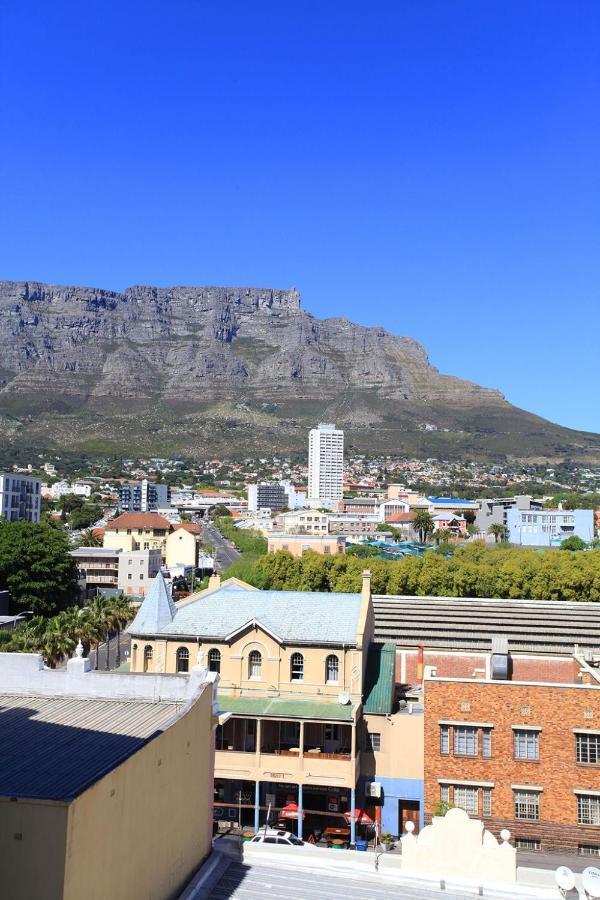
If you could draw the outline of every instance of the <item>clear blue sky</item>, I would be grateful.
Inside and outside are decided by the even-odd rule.
[[[299,288],[306,308],[318,316],[342,315],[422,340],[439,369],[502,389],[512,402],[567,425],[600,431],[597,358],[600,317],[600,3],[596,0],[397,0],[390,2],[187,0],[87,0],[6,0],[0,6],[0,277],[123,288],[130,284],[224,284]]]

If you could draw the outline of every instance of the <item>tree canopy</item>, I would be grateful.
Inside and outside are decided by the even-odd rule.
[[[50,616],[73,604],[78,592],[77,564],[69,552],[68,540],[63,530],[44,522],[38,524],[25,521],[11,522],[0,520],[0,588],[10,591],[12,610],[16,613],[31,609],[35,615]]]
[[[299,559],[284,551],[261,556],[253,561],[241,560],[234,564],[224,576],[234,575],[260,588],[301,590],[340,591],[361,591],[361,572],[367,564],[372,574],[372,591],[378,594],[394,594],[551,600],[600,601],[600,549],[577,553],[555,549],[540,550],[510,546],[502,542],[492,546],[476,543],[456,547],[451,556],[429,550],[423,557],[407,556],[400,560],[368,559],[368,563],[360,556],[339,554],[329,557],[308,550]]]

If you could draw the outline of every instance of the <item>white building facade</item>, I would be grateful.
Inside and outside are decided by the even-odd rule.
[[[41,504],[41,481],[37,478],[11,473],[0,473],[0,516],[9,521],[29,521],[37,523],[40,521]]]
[[[339,502],[343,497],[343,485],[344,471],[343,467],[344,447],[344,432],[336,428],[334,424],[322,423],[316,428],[309,431],[308,494],[308,505],[319,505],[336,509]]]

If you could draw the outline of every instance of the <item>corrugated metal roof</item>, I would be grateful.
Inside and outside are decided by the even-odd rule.
[[[252,591],[241,588],[233,589],[227,587],[176,608],[173,621],[167,621],[158,629],[154,629],[155,614],[150,592],[144,601],[134,621],[128,630],[133,635],[157,634],[199,637],[204,639],[223,640],[247,624],[255,622],[286,643],[311,643],[341,645],[355,645],[362,596],[357,593],[320,593],[285,591]],[[148,605],[149,615],[144,609]]]
[[[178,712],[180,704],[175,702],[121,701],[6,694],[0,694],[0,796],[70,801],[137,750]]]
[[[287,718],[296,718],[341,721],[352,721],[354,707],[350,704],[344,705],[334,701],[319,701],[258,697],[236,696],[219,692],[218,696],[219,708],[224,712],[230,712],[235,715],[265,716]]]
[[[384,715],[392,713],[394,697],[396,644],[386,643],[381,645],[373,644],[369,648],[365,681],[365,699],[363,705],[364,712]]]
[[[573,653],[575,646],[596,650],[600,649],[600,603],[466,598],[379,596],[373,598],[375,641],[383,643],[393,641],[399,646],[415,646],[422,642],[425,647],[490,650],[493,635],[501,634],[508,638],[509,650],[558,654]]]

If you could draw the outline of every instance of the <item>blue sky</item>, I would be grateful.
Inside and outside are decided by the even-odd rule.
[[[122,288],[130,284],[224,284],[299,288],[305,307],[319,317],[341,315],[422,340],[440,370],[502,389],[511,402],[570,426],[600,431],[596,362],[600,313],[600,4],[593,0],[485,0],[396,0],[392,2],[229,2],[130,0],[95,2],[9,0],[0,6],[0,277]]]

